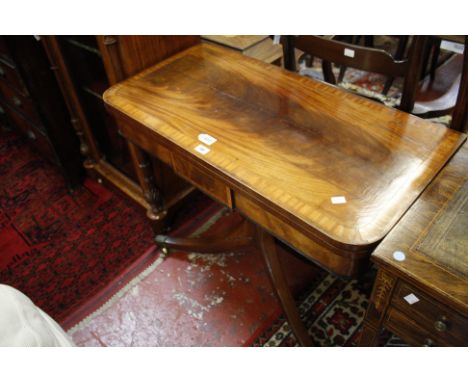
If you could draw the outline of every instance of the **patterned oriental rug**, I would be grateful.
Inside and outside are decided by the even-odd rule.
[[[137,270],[144,268],[148,261],[153,261],[151,253],[154,248],[151,229],[146,223],[144,213],[119,196],[91,180],[86,180],[83,187],[77,188],[73,193],[69,193],[63,178],[56,167],[40,157],[15,133],[0,131],[0,283],[8,284],[20,290],[28,296],[40,307],[58,321],[61,322],[123,272],[131,267]]]

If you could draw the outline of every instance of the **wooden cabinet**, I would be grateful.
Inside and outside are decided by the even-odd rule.
[[[159,160],[149,156],[121,136],[120,131],[122,122],[117,123],[106,110],[102,98],[103,91],[112,85],[199,42],[199,36],[48,36],[43,38],[43,42],[60,84],[81,143],[81,152],[85,156],[84,165],[90,175],[115,187],[146,209],[148,217],[156,223],[154,228],[158,229],[169,208],[181,201],[193,189],[189,184],[175,174],[168,165]]]
[[[70,118],[57,83],[42,45],[32,36],[2,36],[0,40],[0,96],[2,123],[17,129],[29,140],[33,148],[40,152],[44,157],[59,165],[68,183],[72,187],[80,182],[83,172],[79,150],[78,140],[74,133]]]
[[[366,317],[361,341],[361,345],[375,345],[378,341],[380,329],[384,327],[395,333],[410,345],[427,346],[468,346],[468,247],[467,243],[468,221],[468,146],[466,142],[397,225],[376,249],[371,258],[378,268],[378,272]]]

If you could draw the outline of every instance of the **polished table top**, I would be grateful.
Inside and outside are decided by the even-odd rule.
[[[141,129],[148,129],[176,153],[189,155],[222,179],[233,189],[272,207],[287,221],[313,237],[322,238],[338,248],[373,248],[391,229],[463,142],[465,135],[311,79],[300,76],[222,48],[202,44],[191,48],[109,89],[104,95],[105,102],[121,117],[139,123]],[[217,139],[204,154],[196,151],[200,134],[207,134]]]

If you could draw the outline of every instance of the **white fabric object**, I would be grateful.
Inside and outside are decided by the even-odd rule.
[[[73,346],[72,342],[60,326],[48,315],[39,308],[25,295],[16,289],[0,283],[0,346],[43,346],[47,347],[54,346]]]

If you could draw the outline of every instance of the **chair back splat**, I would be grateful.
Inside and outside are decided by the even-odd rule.
[[[425,47],[425,36],[414,36],[408,54],[408,58],[399,60],[394,58],[391,54],[384,50],[370,47],[360,46],[325,37],[309,35],[287,36],[284,42],[285,52],[284,56],[291,59],[286,60],[286,69],[295,70],[295,62],[292,58],[294,49],[298,49],[314,57],[321,58],[324,80],[331,84],[336,85],[336,79],[332,70],[332,63],[337,65],[380,74],[384,75],[390,78],[401,77],[405,80],[399,109],[410,113],[414,106],[417,88],[422,68],[422,60]]]

